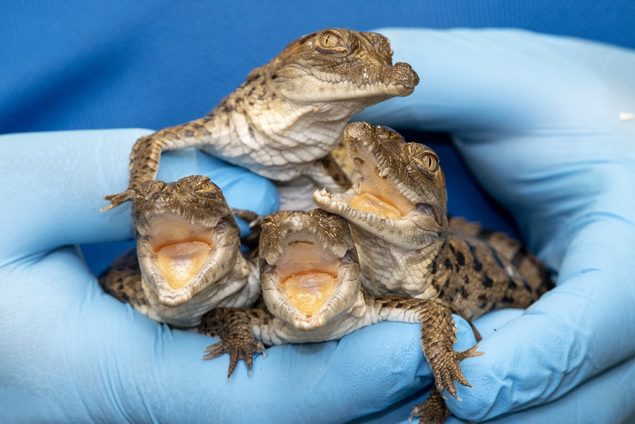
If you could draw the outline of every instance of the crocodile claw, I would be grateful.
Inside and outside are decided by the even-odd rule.
[[[461,360],[471,357],[482,356],[483,352],[477,352],[478,344],[462,352],[457,352],[453,351],[432,366],[436,387],[440,394],[446,389],[453,397],[458,399],[457,392],[454,382],[455,380],[462,385],[470,388],[471,386],[463,374],[459,364]]]
[[[116,194],[104,196],[104,199],[110,202],[109,204],[100,209],[101,212],[105,212],[118,206],[128,201],[133,200],[136,194],[136,190],[132,189],[125,190],[127,191]]]
[[[243,360],[246,364],[248,370],[251,370],[253,363],[253,357],[258,353],[264,354],[265,348],[263,344],[256,340],[245,340],[234,339],[230,340],[222,340],[207,347],[203,356],[203,359],[208,360],[216,358],[224,354],[229,354],[230,359],[227,377],[229,378],[236,368],[238,361]]]

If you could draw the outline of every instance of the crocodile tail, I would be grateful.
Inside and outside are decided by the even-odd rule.
[[[455,233],[470,237],[474,237],[486,243],[493,248],[503,260],[510,263],[513,268],[516,269],[523,279],[535,295],[539,296],[553,287],[553,283],[548,269],[519,241],[502,232],[484,229],[477,223],[468,221],[462,218],[457,218],[453,217],[449,219],[449,230]]]

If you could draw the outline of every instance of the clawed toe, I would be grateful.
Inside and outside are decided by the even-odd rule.
[[[228,345],[220,341],[207,347],[203,356],[204,361],[216,358],[226,353],[229,354],[230,358],[227,377],[229,378],[234,371],[237,365],[240,360],[244,361],[248,370],[251,370],[253,363],[253,358],[256,354],[265,352],[265,348],[263,344],[255,340],[239,346]]]
[[[456,352],[457,360],[459,361],[472,357],[476,357],[484,355],[484,352],[477,351],[478,347],[478,343],[476,344],[470,348],[462,352]]]
[[[209,360],[214,359],[218,357],[225,353],[228,353],[225,348],[225,347],[222,342],[218,342],[214,344],[207,347],[206,348],[203,357],[204,360]]]
[[[129,189],[124,192],[112,195],[104,196],[104,199],[110,202],[110,203],[102,208],[100,212],[105,212],[133,199],[135,194],[135,190]]]
[[[471,387],[471,386],[463,374],[460,365],[460,361],[467,358],[483,355],[483,352],[477,352],[478,345],[474,345],[474,346],[462,352],[452,352],[446,360],[439,361],[437,365],[433,367],[433,372],[435,376],[435,384],[438,391],[442,393],[446,390],[452,396],[457,399],[458,399],[456,387],[454,382],[456,381],[460,384],[467,387]]]

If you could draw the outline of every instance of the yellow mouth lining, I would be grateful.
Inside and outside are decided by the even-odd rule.
[[[294,308],[309,319],[325,305],[339,286],[340,280],[338,273],[340,262],[339,258],[312,241],[305,240],[306,237],[310,240],[313,236],[307,233],[299,240],[288,241],[287,247],[277,262],[276,267],[279,278],[279,288]]]
[[[357,181],[358,186],[357,193],[348,203],[351,208],[366,212],[377,214],[388,218],[397,219],[402,218],[415,208],[411,201],[401,194],[395,185],[390,179],[380,176],[376,160],[369,152],[351,145],[348,153],[352,158],[354,169],[353,173],[357,175],[359,179]]]
[[[201,268],[211,255],[212,248],[212,244],[201,241],[193,240],[164,245],[157,250],[157,264],[159,269],[170,286],[174,289],[179,289],[186,285],[191,279],[197,275]]]
[[[285,279],[281,285],[282,291],[297,310],[309,319],[324,306],[339,285],[339,280],[337,275],[325,272],[317,271],[306,271],[306,272],[294,274]]]
[[[352,208],[360,211],[374,213],[390,218],[402,218],[404,215],[395,205],[387,200],[368,192],[363,192],[352,199],[349,204]]]

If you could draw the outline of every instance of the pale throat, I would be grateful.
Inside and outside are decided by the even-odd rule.
[[[373,295],[388,294],[394,290],[410,286],[415,287],[414,292],[407,294],[422,298],[433,296],[432,292],[421,291],[422,286],[428,287],[432,290],[433,276],[428,271],[429,264],[437,259],[446,244],[446,237],[431,238],[429,243],[422,247],[410,248],[395,245],[383,239],[356,225],[351,225],[351,233],[359,254],[359,259],[364,285],[369,284],[380,290]],[[390,270],[390,278],[386,279],[386,270]],[[390,287],[391,281],[395,284],[394,288]]]

